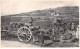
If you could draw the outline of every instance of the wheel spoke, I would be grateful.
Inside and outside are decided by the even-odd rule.
[[[23,31],[23,28],[20,30]]]
[[[27,36],[31,36],[31,34],[27,34]]]
[[[28,29],[24,28],[25,31]]]
[[[26,29],[26,33],[27,32],[30,30]]]
[[[24,37],[22,36],[18,36],[23,40]]]
[[[22,29],[18,31],[20,31],[22,34],[23,30],[24,29]]]

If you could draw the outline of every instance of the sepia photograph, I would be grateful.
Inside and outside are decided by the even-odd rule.
[[[44,48],[48,47],[50,48],[54,48],[59,47],[57,48],[69,47],[67,48],[74,47],[79,47],[79,0],[1,0],[1,41],[0,45],[1,43],[1,48],[5,48],[3,47],[9,48],[13,48],[11,47],[15,48],[15,47],[19,48],[23,47],[21,48],[40,48],[44,47]]]

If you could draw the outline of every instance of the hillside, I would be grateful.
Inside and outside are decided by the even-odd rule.
[[[67,6],[66,7],[62,7],[52,8],[42,10],[38,10],[29,12],[17,14],[11,15],[6,15],[9,16],[54,16],[54,14],[67,15],[68,16],[69,14],[69,16],[78,18],[79,16],[79,7],[77,6],[70,6],[72,7]]]

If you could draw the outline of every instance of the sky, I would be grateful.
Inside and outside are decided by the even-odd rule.
[[[78,2],[80,1],[77,0],[2,0],[1,5],[1,14],[2,16],[5,15],[17,14],[22,13],[28,12],[36,10],[41,10],[51,8],[61,7],[66,6],[78,6]]]

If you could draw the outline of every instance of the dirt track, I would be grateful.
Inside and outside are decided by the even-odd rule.
[[[7,37],[9,38],[5,37],[3,39],[2,37],[1,43],[1,47],[10,47],[8,48],[12,47],[25,48],[26,47],[30,48],[33,47],[31,48],[37,47],[35,48],[40,47],[40,43],[33,43],[35,44],[31,43],[28,43],[20,42],[17,37],[11,38],[13,37]],[[54,42],[53,44],[51,40],[46,40],[45,43],[46,43],[44,47],[78,47],[80,45],[77,43],[69,43],[71,42],[67,43],[66,42],[64,43],[58,42],[56,43]]]
[[[17,37],[11,38],[13,37],[3,37],[1,41],[1,47],[10,47],[8,48],[13,47],[20,47],[18,48],[23,47],[30,47],[28,48],[35,47],[40,47],[32,44],[33,43],[28,43],[20,42]]]
[[[20,47],[18,48],[23,47],[30,47],[28,48],[35,47],[39,47],[31,44],[26,44],[22,42],[16,41],[12,41],[2,40],[1,42],[1,46],[4,47],[10,47],[8,48],[13,47]]]

